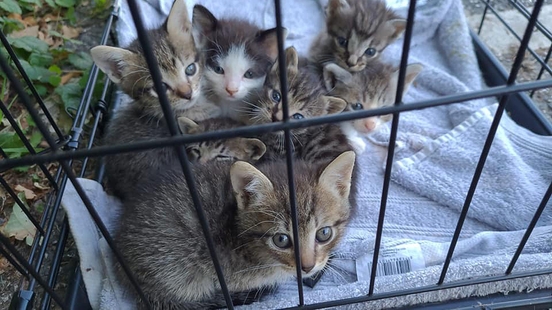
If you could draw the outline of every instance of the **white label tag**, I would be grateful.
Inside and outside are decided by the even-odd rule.
[[[425,263],[420,245],[417,243],[410,243],[388,248],[381,248],[376,271],[376,276],[384,276],[408,273],[409,272],[425,268]],[[356,265],[357,281],[369,281],[372,268],[373,252],[369,254],[365,255],[356,260]]]

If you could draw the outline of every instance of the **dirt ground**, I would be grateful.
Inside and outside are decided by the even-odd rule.
[[[4,257],[0,257],[0,309],[7,309],[13,293],[18,290],[21,278],[19,274]],[[80,7],[79,12],[79,26],[84,28],[79,40],[86,44],[81,49],[86,50],[99,42],[104,27],[105,19],[86,17],[86,7]],[[62,294],[68,283],[69,277],[73,269],[76,253],[73,242],[69,239],[68,248],[63,261],[58,284],[56,289]],[[494,50],[499,60],[503,63],[508,71],[511,67],[517,47],[515,38],[507,36],[501,36],[503,46],[498,50]],[[552,121],[552,88],[535,92],[533,99],[540,110]],[[466,14],[470,25],[476,27],[481,19],[484,5],[480,0],[463,0]],[[518,81],[526,81],[535,80],[540,70],[540,66],[534,58],[528,55],[523,64]],[[523,19],[506,0],[496,0],[491,2],[497,10],[516,21]],[[550,40],[544,40],[538,45],[533,47],[541,57],[545,56],[551,44]],[[492,17],[487,17],[482,33],[494,27],[496,22]],[[552,9],[552,5],[550,5],[546,15],[541,15],[540,21],[552,21]],[[16,241],[16,246],[21,250],[23,255],[27,257],[29,248]],[[520,2],[530,7],[536,1],[532,0],[521,0]],[[484,41],[492,47],[495,43],[491,41],[486,41],[483,34]],[[543,74],[542,79],[548,79],[551,75]],[[552,4],[552,0],[544,0],[548,4]],[[7,201],[0,201],[3,205]],[[552,29],[552,25],[548,28]]]

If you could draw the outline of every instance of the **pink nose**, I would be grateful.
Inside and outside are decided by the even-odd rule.
[[[232,96],[239,91],[234,89],[225,88],[225,89],[230,96]]]
[[[364,121],[364,125],[367,131],[368,132],[369,132],[375,129],[376,125],[376,122],[374,120],[368,119]]]

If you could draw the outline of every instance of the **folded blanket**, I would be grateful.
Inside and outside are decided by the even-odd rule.
[[[430,285],[437,281],[474,169],[496,107],[485,99],[416,111],[401,113],[396,152],[383,231],[382,246],[376,284],[376,293]],[[536,136],[518,126],[504,116],[484,174],[462,231],[446,281],[452,281],[486,275],[498,275],[504,272],[544,191],[551,180],[551,142],[549,138]],[[405,103],[484,88],[459,0],[418,1],[409,62],[421,62],[425,68],[404,98]],[[358,211],[349,223],[346,235],[336,251],[330,267],[313,289],[305,287],[305,302],[312,303],[367,294],[370,267],[380,203],[385,161],[390,127],[384,127],[368,139],[367,151],[357,158],[358,180],[355,207]],[[81,260],[81,268],[88,295],[94,309],[134,309],[134,289],[120,286],[113,273],[114,260],[111,252],[99,234],[73,187],[68,184],[61,204],[66,210]],[[437,302],[471,296],[481,296],[499,292],[521,291],[552,287],[552,276],[539,276],[386,299],[349,307],[354,309],[399,307],[428,302]],[[323,8],[326,0],[282,0],[284,25],[290,30],[286,46],[294,45],[301,53],[305,53],[314,35],[323,24]],[[519,259],[514,272],[539,270],[552,267],[552,249],[550,211],[548,207]],[[273,1],[242,0],[238,1],[198,0],[219,16],[235,16],[247,18],[263,28],[275,27]],[[120,201],[106,195],[99,183],[81,178],[81,183],[110,230],[116,227]],[[296,281],[288,281],[250,309],[269,309],[297,305]],[[173,0],[141,1],[141,13],[149,26],[159,25],[169,11]],[[117,29],[121,46],[126,46],[136,35],[127,3],[123,0]],[[401,55],[402,39],[387,48],[384,59],[397,65]],[[406,17],[405,1],[389,1]],[[190,11],[195,1],[187,1]]]

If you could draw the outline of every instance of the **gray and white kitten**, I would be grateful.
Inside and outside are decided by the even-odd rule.
[[[259,165],[255,167],[245,162],[215,162],[210,165],[197,165],[193,167],[198,191],[230,294],[274,285],[293,278],[296,273],[289,201],[288,181],[285,161],[281,160]],[[127,200],[116,242],[143,291],[155,309],[204,309],[224,306],[217,278],[198,219],[181,170],[175,169],[154,175]],[[351,211],[348,197],[351,185],[351,177],[355,159],[354,152],[349,151],[342,154],[327,165],[317,165],[299,160],[294,162],[301,257],[303,276],[308,277],[324,268],[332,251],[342,236]]]
[[[169,132],[139,41],[135,40],[127,49],[99,45],[91,50],[92,58],[101,70],[126,93],[135,100],[128,105],[118,110],[108,124],[102,141],[103,145],[115,145],[169,137]],[[184,1],[176,0],[165,23],[157,29],[149,31],[152,47],[166,86],[169,101],[176,115],[185,115],[197,121],[186,112],[201,105],[196,103],[199,97],[201,76],[203,65],[192,34],[192,27]],[[177,159],[176,151],[171,147],[105,156],[108,187],[123,200],[136,184],[148,178],[159,171],[163,166],[175,163]]]
[[[398,82],[399,68],[380,62],[382,61],[376,60],[360,72],[351,73],[335,64],[327,64],[324,68],[323,74],[326,88],[331,95],[344,99],[347,103],[346,111],[354,111],[374,109],[393,105],[395,101]],[[363,152],[366,146],[363,137],[367,136],[374,132],[383,124],[392,119],[392,113],[387,115],[377,116],[343,122],[339,124],[343,132],[348,138],[356,153],[359,154]],[[403,95],[408,91],[409,87],[424,67],[420,64],[415,63],[407,66],[404,84]]]
[[[329,0],[326,10],[326,27],[312,43],[309,53],[309,61],[317,65],[321,69],[324,64],[335,63],[351,72],[361,71],[372,61],[378,58],[387,46],[393,42],[404,32],[406,25],[406,20],[400,17],[391,9],[387,7],[384,0]]]
[[[204,94],[207,100],[219,106],[222,110],[220,116],[238,119],[237,115],[243,110],[244,103],[242,101],[245,97],[261,88],[270,65],[274,62],[277,56],[277,42],[276,29],[262,30],[256,26],[244,20],[232,18],[224,18],[218,19],[206,8],[200,5],[195,5],[193,11],[193,27],[206,59]]]

